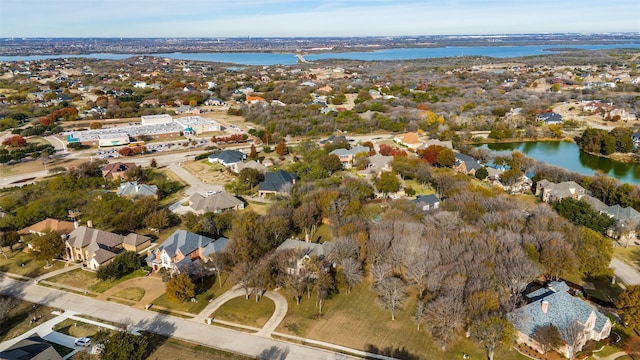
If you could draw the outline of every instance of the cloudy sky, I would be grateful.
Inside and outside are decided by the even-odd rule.
[[[293,0],[98,0],[0,0],[0,37],[221,37],[326,36],[420,35],[555,32],[640,32],[640,0],[532,0],[528,1],[516,0]]]

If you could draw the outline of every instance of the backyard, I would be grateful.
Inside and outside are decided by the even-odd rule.
[[[7,258],[1,255],[0,256],[0,272],[6,272],[33,278],[62,268],[63,268],[66,262],[58,261],[54,261],[51,263],[52,267],[45,269],[46,261],[39,261],[34,258],[25,252],[20,250],[11,252],[6,251]]]

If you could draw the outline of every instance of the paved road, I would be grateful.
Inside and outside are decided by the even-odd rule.
[[[611,262],[610,267],[614,269],[614,272],[617,278],[622,282],[627,285],[640,285],[640,274],[639,269],[629,265],[618,259],[613,258]]]
[[[6,295],[57,308],[73,311],[100,319],[116,322],[131,322],[136,326],[162,335],[169,336],[240,354],[261,359],[303,359],[308,360],[355,359],[354,357],[324,350],[267,338],[225,328],[217,327],[180,318],[148,311],[135,309],[115,303],[103,302],[94,299],[81,296],[35,285],[31,282],[23,282],[10,279],[5,276],[0,281],[0,293]]]

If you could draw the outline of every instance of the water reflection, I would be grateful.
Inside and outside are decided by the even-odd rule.
[[[555,141],[557,142],[532,142],[510,143],[493,144],[481,145],[495,153],[519,151],[541,162],[560,167],[586,175],[593,175],[596,170],[601,170],[610,176],[618,179],[623,182],[640,185],[640,164],[629,164],[591,155],[580,150],[577,144],[570,142]]]

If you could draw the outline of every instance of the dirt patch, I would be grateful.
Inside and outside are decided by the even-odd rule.
[[[218,184],[223,185],[228,183],[234,179],[233,176],[228,173],[224,167],[218,164],[212,164],[205,160],[201,160],[197,161],[188,161],[182,163],[182,167],[205,184]]]

